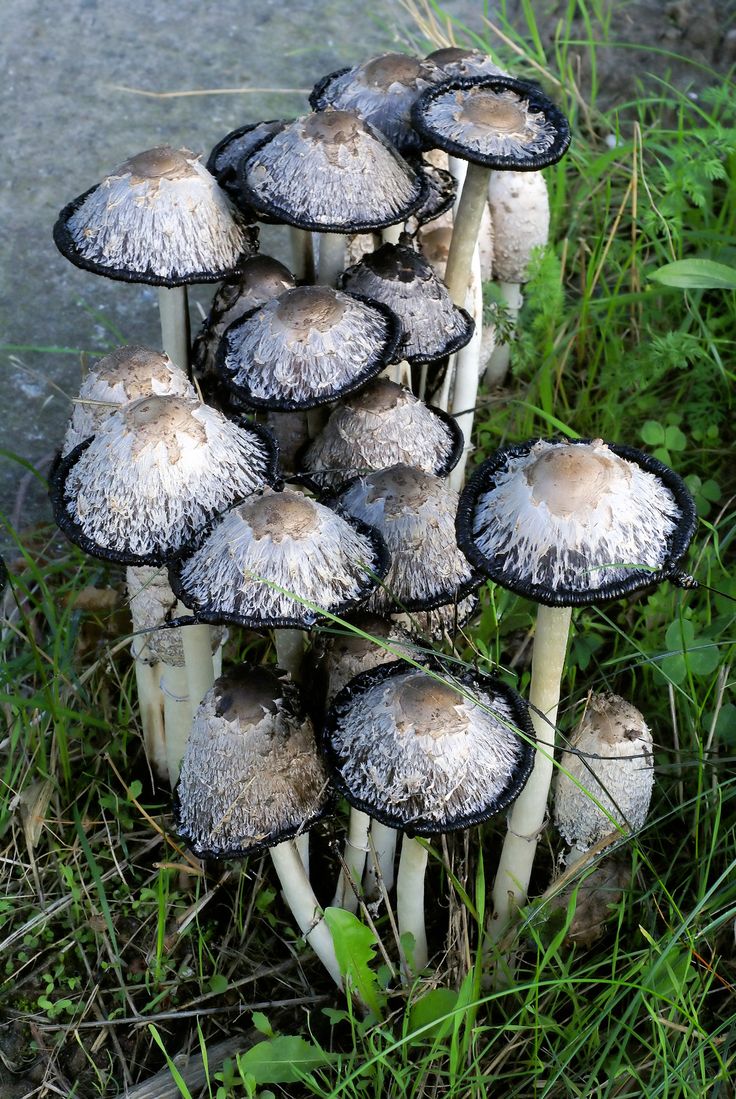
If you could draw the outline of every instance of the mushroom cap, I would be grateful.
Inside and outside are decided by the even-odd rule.
[[[600,440],[554,441],[539,439],[497,451],[476,470],[461,496],[457,519],[458,543],[474,565],[503,587],[550,607],[598,604],[643,589],[669,578],[680,578],[679,564],[694,534],[696,519],[694,501],[679,476],[655,459],[633,448],[607,444]]]
[[[174,615],[177,601],[170,588],[166,571],[149,566],[128,566],[126,573],[126,586],[134,634],[133,648],[135,659],[150,664],[161,662],[173,667],[183,667],[185,662],[182,633],[183,627],[176,629],[166,628],[166,624]],[[211,630],[210,637],[212,651],[214,654],[227,636],[227,629],[216,627]]]
[[[550,219],[549,199],[545,177],[539,172],[493,172],[489,178],[488,197],[494,233],[493,276],[498,281],[521,285],[529,279],[527,272],[533,249],[547,245]]]
[[[175,800],[177,828],[198,857],[235,858],[275,845],[308,830],[330,810],[327,773],[316,746],[312,722],[303,712],[296,688],[264,669],[241,668],[217,680],[198,707],[181,769]]]
[[[62,447],[62,454],[66,455],[83,441],[98,431],[101,424],[116,407],[145,396],[164,395],[196,398],[196,391],[184,374],[165,353],[134,345],[128,345],[117,349],[101,359],[92,367],[82,383],[67,429]]]
[[[412,110],[413,124],[429,142],[458,157],[489,168],[523,171],[537,170],[557,162],[565,154],[570,142],[569,124],[560,110],[536,88],[508,77],[477,77],[453,80],[430,88],[417,100]]]
[[[444,412],[420,402],[408,389],[382,377],[337,405],[322,431],[304,450],[300,464],[321,488],[334,488],[361,473],[403,463],[443,477],[456,465],[463,448],[463,437],[456,420]]]
[[[617,823],[635,831],[644,825],[648,813],[654,782],[652,735],[641,714],[632,704],[613,694],[591,695],[581,722],[573,734],[562,760],[565,771],[558,771],[554,800],[554,817],[558,829],[568,845],[584,851],[614,831]],[[608,816],[593,802],[594,797],[607,810]]]
[[[296,282],[290,271],[279,261],[267,255],[256,255],[247,260],[239,277],[223,284],[216,293],[210,311],[193,343],[192,352],[192,362],[195,369],[205,376],[214,372],[217,349],[227,327],[232,324],[246,313],[264,304],[289,289],[295,288]]]
[[[449,171],[432,163],[426,158],[407,158],[410,165],[423,175],[426,184],[425,199],[406,221],[405,231],[411,236],[415,236],[421,227],[446,214],[450,217],[457,198],[458,183]]]
[[[288,224],[318,232],[351,233],[383,228],[406,220],[424,200],[427,185],[380,133],[352,112],[325,110],[295,120],[251,154],[243,167],[243,195],[253,208]]]
[[[377,251],[368,254],[357,264],[347,269],[340,278],[340,286],[345,292],[383,302],[398,316],[405,334],[400,354],[413,366],[446,357],[470,343],[475,327],[472,317],[465,310],[454,306],[446,287],[440,280],[429,262],[416,250],[403,244],[384,243]]]
[[[396,622],[368,614],[352,615],[350,621],[359,632],[334,633],[328,636],[325,646],[322,667],[326,677],[325,706],[329,706],[338,693],[359,674],[397,660],[397,652],[406,652],[413,660],[421,662],[422,655],[407,632]]]
[[[378,614],[429,609],[457,602],[478,586],[481,580],[457,545],[454,523],[458,496],[442,479],[407,465],[398,464],[354,481],[339,495],[338,502],[348,513],[378,529],[382,534],[391,555],[391,565],[384,582],[370,599],[366,608]]]
[[[240,188],[240,166],[259,145],[281,131],[288,122],[282,120],[268,120],[242,126],[230,132],[213,147],[206,162],[206,168],[215,178],[220,186],[226,191],[236,205],[247,207]]]
[[[217,512],[277,479],[277,455],[270,433],[257,425],[235,423],[193,397],[154,396],[132,401],[107,417],[96,435],[78,446],[54,468],[49,487],[56,521],[68,537],[91,555],[129,564],[159,565],[193,540],[202,526]]]
[[[338,616],[367,598],[388,569],[388,553],[379,533],[366,525],[340,513],[295,490],[269,491],[251,498],[214,520],[204,531],[196,548],[183,553],[168,569],[172,589],[193,612],[196,622],[230,621],[256,629],[276,627],[310,629],[326,614]]]
[[[509,75],[497,66],[490,55],[474,49],[455,47],[446,47],[434,51],[427,55],[427,61],[431,61],[443,71],[445,80],[469,77],[488,76],[505,76]]]
[[[423,141],[411,124],[411,106],[421,92],[444,78],[442,71],[430,60],[426,60],[403,53],[385,53],[350,68],[342,68],[323,77],[315,86],[309,98],[310,105],[316,112],[330,108],[353,111],[383,134],[403,154],[418,151],[423,147]]]
[[[228,328],[221,342],[216,365],[226,387],[248,406],[287,411],[315,407],[361,387],[393,360],[401,335],[400,322],[385,305],[356,298],[326,286],[305,286],[288,290],[260,307],[247,313]]]
[[[132,156],[98,184],[63,208],[54,227],[54,243],[74,265],[114,279],[172,287],[189,283],[217,281],[237,273],[257,245],[257,230],[251,227],[191,151],[163,146]]]
[[[435,658],[428,669],[407,668],[405,661],[395,661],[360,675],[338,694],[326,716],[323,737],[333,782],[350,804],[386,825],[419,835],[448,832],[480,823],[507,807],[520,792],[532,768],[534,737],[526,705],[517,693],[494,678],[470,672],[455,678],[445,664]]]

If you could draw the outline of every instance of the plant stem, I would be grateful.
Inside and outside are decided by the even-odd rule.
[[[398,834],[395,829],[374,820],[371,824],[370,831],[372,849],[369,853],[363,881],[366,899],[370,901],[376,901],[381,895],[379,875],[387,892],[392,888],[394,881],[394,867],[396,843]]]
[[[469,162],[456,213],[452,237],[446,267],[445,282],[454,304],[464,308],[470,279],[473,253],[479,232],[483,213],[487,200],[487,189],[490,170]]]
[[[332,977],[338,987],[342,988],[342,980],[331,934],[324,920],[322,913],[307,876],[295,843],[290,840],[271,848],[270,854],[288,904],[304,937]]]
[[[347,835],[344,848],[344,858],[345,868],[341,871],[332,905],[353,912],[357,911],[358,903],[355,889],[359,889],[369,848],[368,839],[371,818],[364,812],[351,808]]]
[[[428,960],[428,948],[426,934],[424,908],[424,888],[425,874],[428,856],[427,848],[405,834],[402,843],[397,882],[397,916],[400,936],[407,932],[411,932],[415,943],[413,955],[414,971],[419,972],[426,967]]]
[[[494,910],[488,929],[491,939],[498,940],[518,907],[525,903],[539,834],[544,823],[554,764],[555,733],[561,681],[570,630],[571,608],[539,606],[532,658],[530,697],[531,720],[538,742],[533,769],[525,787],[513,806],[492,893]]]

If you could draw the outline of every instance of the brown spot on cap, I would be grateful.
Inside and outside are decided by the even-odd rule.
[[[165,178],[171,180],[184,178],[191,174],[190,162],[197,156],[188,150],[177,150],[169,146],[165,145],[139,153],[125,161],[113,174],[122,175],[130,173],[133,183],[150,181]]]
[[[469,123],[490,128],[495,132],[505,134],[524,133],[526,125],[526,113],[521,105],[504,96],[495,95],[489,92],[481,92],[468,96],[459,93],[461,108],[459,113],[463,121]]]
[[[418,469],[400,464],[379,472],[371,474],[369,491],[367,495],[368,502],[372,503],[381,498],[385,498],[392,506],[391,510],[416,507],[423,503],[430,497],[436,480]]]
[[[331,143],[337,146],[342,145],[353,145],[364,131],[364,127],[357,115],[353,111],[328,110],[315,112],[305,118],[303,130],[305,138],[321,143]]]
[[[411,726],[417,736],[429,736],[435,739],[466,731],[469,724],[468,714],[457,709],[464,699],[455,690],[423,673],[418,672],[399,679],[395,691],[395,706],[397,714],[397,728],[402,731]]]
[[[273,541],[280,543],[286,535],[297,540],[306,539],[319,528],[319,516],[314,503],[310,498],[294,492],[286,491],[280,493],[268,493],[248,505],[247,518],[256,539],[268,537]]]
[[[133,401],[150,393],[153,382],[169,383],[174,367],[167,355],[142,347],[129,346],[116,349],[105,358],[104,380],[111,388],[118,384],[123,386],[129,400]]]
[[[613,482],[623,475],[630,479],[630,473],[625,464],[613,456],[580,446],[561,446],[547,451],[539,457],[525,473],[528,482],[532,488],[533,499],[537,503],[544,502],[554,515],[565,517],[595,507],[609,491]]]
[[[423,62],[419,59],[403,53],[389,53],[370,60],[363,67],[363,72],[366,84],[381,89],[388,89],[392,83],[413,84],[421,74]]]
[[[152,448],[163,442],[167,448],[169,460],[173,465],[181,458],[182,450],[178,437],[182,434],[188,436],[193,446],[207,444],[207,435],[204,426],[191,415],[199,403],[185,398],[165,396],[149,396],[135,401],[120,410],[128,430],[136,436],[133,454],[136,458],[147,448]]]
[[[350,408],[369,412],[380,413],[388,411],[396,407],[406,392],[401,386],[385,378],[378,378],[367,388],[345,400],[345,405]]]
[[[275,312],[275,316],[294,338],[301,341],[308,341],[311,331],[316,330],[320,332],[328,331],[336,325],[342,317],[347,307],[347,301],[328,288],[311,286],[288,290],[280,295]]]

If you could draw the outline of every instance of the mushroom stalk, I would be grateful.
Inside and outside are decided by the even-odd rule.
[[[484,384],[490,388],[502,385],[505,379],[509,367],[511,346],[519,312],[523,303],[523,297],[520,285],[513,283],[500,281],[495,283],[506,307],[510,331],[506,341],[496,345],[490,357],[484,376]]]
[[[140,644],[139,638],[134,638],[131,650],[133,657],[145,754],[158,779],[166,780],[168,776],[168,768],[166,758],[163,702],[160,686],[162,667],[160,663],[151,664],[141,658],[146,643]]]
[[[538,740],[533,770],[509,817],[508,827],[493,888],[493,915],[487,927],[492,940],[498,940],[518,907],[525,903],[539,834],[543,826],[554,765],[555,733],[561,681],[570,630],[571,608],[539,606],[532,658],[530,697],[531,720]]]
[[[160,687],[164,702],[165,748],[169,782],[172,789],[176,786],[179,776],[180,767],[192,729],[192,718],[186,668],[163,664]]]
[[[397,882],[397,914],[399,934],[411,933],[414,939],[413,962],[413,972],[419,972],[426,967],[428,960],[428,948],[426,935],[424,911],[424,883],[428,854],[427,847],[404,834],[402,843]],[[407,969],[411,968],[404,958]]]
[[[369,816],[362,811],[351,808],[349,817],[348,834],[345,841],[343,857],[345,866],[341,871],[333,902],[334,906],[353,912],[357,911],[358,901],[355,889],[360,886],[369,849],[368,837],[371,820]]]
[[[454,304],[463,308],[465,303],[471,272],[474,248],[478,237],[483,213],[487,199],[488,178],[491,171],[487,168],[469,162],[467,169],[460,199],[458,204],[446,268],[445,283]]]
[[[278,667],[289,674],[294,683],[300,683],[302,679],[301,672],[306,640],[306,633],[300,630],[290,629],[276,629],[274,633],[277,663]]]
[[[370,840],[372,849],[369,855],[364,876],[364,891],[368,900],[375,901],[381,896],[380,881],[388,892],[392,888],[394,881],[394,867],[397,833],[395,829],[374,820],[371,824],[370,833]]]
[[[471,281],[472,311],[475,327],[473,335],[469,343],[457,353],[454,386],[450,411],[455,418],[463,433],[464,445],[462,456],[449,478],[450,488],[459,491],[462,487],[467,459],[472,449],[472,433],[479,380],[479,365],[482,336],[483,304],[480,256],[479,249],[475,246],[472,258]]]
[[[313,239],[311,232],[294,226],[290,226],[290,233],[292,260],[292,268],[294,276],[297,280],[307,283],[315,283],[315,269]]]
[[[346,250],[346,238],[344,234],[328,233],[320,233],[319,238],[319,285],[335,287],[339,276],[345,268]]]
[[[190,329],[187,291],[186,284],[171,288],[159,286],[158,295],[162,348],[169,358],[191,379],[190,357]]]
[[[386,227],[381,232],[381,238],[383,243],[398,244],[400,240],[404,227],[403,223],[399,223]]]
[[[197,623],[190,625],[182,626],[182,638],[192,717],[205,695],[215,682],[215,671],[211,640],[211,632],[209,626]],[[188,616],[192,614],[183,604],[179,604],[176,612],[183,616]]]
[[[324,920],[323,915],[309,881],[295,843],[290,840],[270,848],[270,854],[286,900],[304,937],[340,989],[343,984],[331,934]]]

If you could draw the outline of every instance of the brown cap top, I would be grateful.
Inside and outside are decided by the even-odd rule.
[[[508,75],[495,64],[490,55],[477,50],[454,47],[437,49],[427,56],[427,60],[432,62],[443,70],[444,79],[454,79],[460,77],[491,76]]]
[[[124,162],[99,184],[64,208],[53,231],[57,247],[76,265],[113,278],[171,286],[200,281],[215,281],[237,272],[256,246],[257,233],[247,227],[246,218],[236,209],[192,151],[164,146],[141,153]]]
[[[327,775],[316,745],[311,720],[304,716],[294,688],[265,670],[241,668],[217,680],[197,711],[183,763],[176,795],[177,825],[197,855],[221,858],[241,856],[267,846],[277,844],[313,826],[329,808]]]
[[[422,201],[424,185],[421,179],[377,130],[365,123],[353,112],[326,110],[296,120],[251,155],[244,168],[244,195],[253,207],[287,223],[316,231],[351,233],[380,228],[404,221]]]

